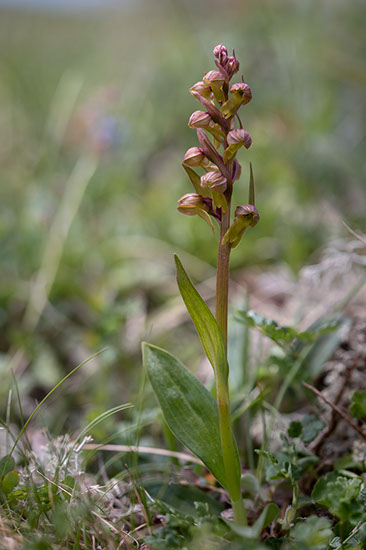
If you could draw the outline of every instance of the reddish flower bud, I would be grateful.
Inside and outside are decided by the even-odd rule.
[[[203,111],[197,110],[191,116],[188,123],[188,126],[192,128],[205,128],[209,126],[212,122],[212,120],[210,116],[207,112]]]
[[[223,44],[221,44],[214,47],[213,53],[216,58],[220,59],[220,57],[223,58],[227,57],[228,52],[226,48]]]
[[[252,94],[250,88],[247,84],[243,83],[236,83],[231,86],[230,91],[232,95],[222,106],[220,111],[221,111],[222,116],[226,119],[232,118],[236,113],[239,108],[243,105],[247,104],[252,98]]]
[[[207,188],[208,187],[212,190],[217,192],[224,193],[227,187],[227,179],[218,171],[211,171],[204,174],[201,178],[201,187]]]
[[[234,129],[228,133],[227,140],[229,146],[224,152],[223,159],[224,157],[224,162],[230,162],[234,159],[236,154],[240,147],[244,146],[247,150],[251,146],[252,142],[252,138],[248,132],[242,129]]]
[[[245,218],[249,226],[254,227],[258,222],[260,218],[259,214],[255,206],[248,204],[244,205],[242,205],[237,207],[234,213],[235,217],[241,217]]]
[[[197,94],[197,93],[201,96],[207,99],[212,100],[214,97],[211,87],[203,82],[204,81],[199,81],[191,87],[189,91],[193,95]]]
[[[178,210],[182,213],[188,215],[196,215],[196,208],[200,208],[208,212],[210,208],[206,205],[202,196],[196,193],[189,193],[186,194],[178,200]]]
[[[221,88],[224,82],[224,78],[220,72],[215,70],[212,70],[205,74],[203,81],[207,85],[213,86],[217,88]]]
[[[206,85],[210,85],[216,100],[216,101],[220,102],[224,101],[225,98],[223,90],[223,86],[225,81],[225,79],[219,71],[213,70],[204,75],[203,81]]]
[[[259,215],[257,209],[252,205],[246,205],[238,206],[235,211],[235,217],[234,221],[228,230],[225,234],[223,240],[223,244],[230,243],[231,247],[234,248],[239,244],[243,235],[249,226],[254,227],[258,223],[259,219]]]
[[[227,187],[227,181],[225,177],[219,172],[215,171],[210,171],[201,177],[201,187],[207,189],[208,189],[212,203],[213,208],[217,209],[221,208],[224,213],[227,209],[227,202],[224,193]]]
[[[236,83],[232,85],[230,89],[230,93],[234,94],[238,94],[242,99],[242,104],[247,104],[252,98],[252,93],[250,87],[246,83],[240,82],[242,83]]]
[[[196,147],[192,147],[186,151],[184,158],[184,163],[185,163],[190,166],[197,167],[201,165],[205,159],[206,158],[203,153],[203,149]]]
[[[214,55],[219,59],[215,63],[218,69],[222,73],[225,78],[227,82],[231,79],[234,74],[238,72],[239,68],[239,63],[236,57],[233,49],[233,56],[228,56],[227,50],[223,44],[216,46],[214,50]]]
[[[231,56],[227,58],[226,63],[226,70],[229,75],[230,78],[239,71],[240,64],[239,63],[235,56]]]
[[[177,209],[183,214],[192,216],[194,215],[198,215],[208,223],[214,232],[215,228],[209,214],[210,208],[203,197],[196,193],[190,193],[185,195],[178,200],[178,205]]]
[[[252,143],[252,138],[248,132],[242,129],[234,129],[228,133],[227,140],[228,144],[231,145],[237,145],[241,146],[243,145],[248,150]]]

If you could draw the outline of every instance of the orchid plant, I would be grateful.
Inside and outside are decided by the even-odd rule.
[[[242,76],[241,82],[230,84],[231,79],[239,70],[239,63],[233,50],[231,57],[224,45],[220,44],[214,48],[216,69],[206,73],[201,81],[189,88],[193,97],[201,103],[204,110],[197,110],[191,115],[188,125],[197,131],[199,146],[190,147],[186,153],[182,164],[194,188],[194,192],[186,194],[178,201],[178,210],[183,214],[201,216],[214,231],[216,222],[219,226],[216,289],[216,313],[214,317],[188,277],[178,257],[175,257],[179,290],[199,335],[206,354],[214,370],[216,389],[216,400],[206,388],[184,365],[168,352],[150,344],[143,343],[144,362],[152,385],[168,425],[177,438],[197,456],[229,494],[236,524],[246,525],[247,519],[240,487],[241,468],[237,446],[233,433],[230,412],[227,351],[228,297],[229,283],[230,253],[239,244],[244,233],[259,222],[259,215],[255,206],[253,171],[250,164],[249,195],[248,204],[237,206],[231,221],[231,202],[234,183],[240,178],[241,168],[236,156],[240,148],[248,149],[252,143],[251,135],[244,129],[238,111],[252,100],[252,91]],[[197,173],[198,169],[203,171],[202,176]]]

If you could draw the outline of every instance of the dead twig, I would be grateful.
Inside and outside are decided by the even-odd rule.
[[[366,435],[353,421],[349,416],[336,405],[329,400],[318,390],[316,388],[305,382],[302,382],[304,386],[311,390],[334,410],[355,430],[357,431],[362,438],[366,440]]]
[[[141,453],[152,454],[177,458],[181,460],[195,463],[201,465],[203,465],[202,461],[192,455],[185,453],[167,450],[158,448],[150,447],[122,445],[117,445],[109,444],[105,445],[91,444],[85,444],[82,450],[96,450],[100,451],[123,452],[132,452]]]

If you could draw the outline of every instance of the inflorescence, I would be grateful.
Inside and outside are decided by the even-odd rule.
[[[185,215],[200,215],[214,230],[213,217],[220,224],[223,214],[229,210],[234,183],[241,175],[241,166],[236,158],[236,154],[241,147],[249,149],[253,141],[249,133],[243,129],[238,113],[239,109],[251,101],[252,97],[251,89],[244,81],[230,85],[230,80],[239,70],[239,64],[234,51],[231,57],[222,43],[214,48],[215,63],[218,70],[212,70],[205,74],[202,80],[192,86],[189,91],[203,106],[205,110],[197,110],[191,115],[188,125],[196,130],[200,147],[191,147],[186,153],[182,164],[196,191],[185,195],[178,200],[178,210]],[[228,243],[232,249],[238,245],[244,233],[249,226],[255,226],[260,218],[254,204],[254,182],[251,168],[249,199],[250,204],[238,206],[235,211],[235,219],[223,237],[222,245]],[[194,169],[203,168],[204,174],[200,177]],[[240,128],[235,128],[235,119],[239,124]],[[223,154],[218,153],[223,147]]]

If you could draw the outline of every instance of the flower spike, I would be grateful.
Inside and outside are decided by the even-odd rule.
[[[243,127],[238,113],[239,109],[250,102],[252,98],[251,88],[243,81],[231,84],[231,79],[239,70],[239,63],[233,49],[231,57],[223,43],[214,47],[216,69],[206,72],[201,82],[197,82],[190,88],[190,92],[202,105],[201,110],[197,110],[191,115],[188,125],[197,131],[199,146],[192,147],[187,150],[182,164],[196,192],[184,196],[179,202],[178,210],[189,215],[198,214],[207,221],[214,217],[221,225],[221,246],[229,245],[231,249],[237,246],[248,227],[256,225],[259,219],[259,215],[255,207],[254,179],[252,166],[250,163],[249,204],[238,207],[235,211],[235,218],[230,227],[230,206],[234,183],[238,180],[241,174],[241,166],[236,157],[238,150],[242,147],[249,149],[252,144],[252,137]],[[234,127],[237,119],[240,128]]]

